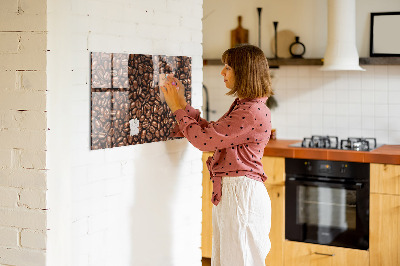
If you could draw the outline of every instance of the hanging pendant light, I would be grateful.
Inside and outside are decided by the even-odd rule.
[[[356,46],[356,21],[355,17],[356,13],[355,6],[356,8],[355,0],[328,0],[328,40],[327,47],[325,52],[323,65],[320,70],[327,71],[351,70],[362,71],[366,71],[359,66],[359,57]]]

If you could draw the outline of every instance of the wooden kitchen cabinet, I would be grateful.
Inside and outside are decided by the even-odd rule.
[[[274,157],[264,156],[262,159],[263,168],[268,178],[265,183],[271,202],[271,230],[269,235],[271,243],[271,249],[266,259],[266,266],[272,266],[283,265],[284,236],[285,234],[285,187],[284,188],[285,180],[285,158],[281,157]]]
[[[396,195],[391,195],[377,194],[373,193],[370,198],[370,254],[371,266],[391,266],[400,265],[400,196]]]
[[[378,193],[396,195],[400,195],[400,165],[382,164],[378,164],[370,163],[370,189],[371,193]]]
[[[265,184],[271,201],[271,228],[269,236],[271,243],[271,249],[268,254],[266,258],[266,266],[272,266],[283,265],[284,236],[285,232],[285,224],[284,220],[285,214],[284,212],[285,208],[284,203],[285,193],[284,195],[285,190],[284,186],[271,185]]]
[[[370,266],[389,266],[400,265],[400,183],[400,165],[378,164],[370,164],[371,172],[370,176],[371,182],[370,209]]]
[[[283,185],[284,187],[285,181],[285,158],[281,157],[278,157],[264,156],[261,161],[263,165],[263,168],[268,178],[265,182],[265,184],[272,185]]]
[[[284,264],[286,266],[353,266],[365,266],[369,265],[369,255],[368,251],[345,248],[313,244],[290,241],[286,240],[284,244],[284,251],[285,255]]]
[[[282,157],[263,157],[262,161],[266,175],[269,177],[265,183],[266,187],[271,200],[272,210],[272,216],[270,238],[272,247],[266,259],[266,266],[276,266],[283,265],[283,261],[284,225],[284,182],[285,178],[284,171],[284,165],[285,159]],[[211,201],[212,189],[212,184],[210,181],[210,176],[206,164],[208,157],[213,155],[211,152],[203,152],[203,183],[202,206],[202,257],[210,258],[212,254],[212,205]]]
[[[212,191],[212,183],[210,180],[210,175],[206,163],[208,157],[214,154],[211,152],[204,152],[202,156],[203,166],[203,179],[202,184],[203,188],[202,197],[202,230],[201,241],[202,257],[211,258],[212,252],[212,207],[213,205],[211,201]]]

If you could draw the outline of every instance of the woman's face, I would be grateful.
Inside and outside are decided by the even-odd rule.
[[[225,85],[227,88],[232,89],[234,88],[235,81],[235,77],[233,69],[228,65],[226,63],[223,69],[222,68],[221,75],[223,76]]]

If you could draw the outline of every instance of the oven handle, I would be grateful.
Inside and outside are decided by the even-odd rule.
[[[288,177],[287,180],[288,181],[299,183],[306,185],[320,185],[318,184],[325,185],[330,185],[330,184],[343,186],[349,188],[357,189],[361,189],[363,187],[363,183],[361,182],[352,183],[342,182],[327,181],[315,180],[316,181],[305,180],[302,178],[292,177]]]

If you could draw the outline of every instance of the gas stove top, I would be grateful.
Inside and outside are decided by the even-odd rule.
[[[370,151],[382,145],[377,145],[376,138],[348,137],[350,138],[339,140],[338,136],[322,136],[314,135],[310,137],[305,137],[302,142],[297,143],[289,145],[293,147],[312,148],[335,149],[345,150],[366,151]]]

